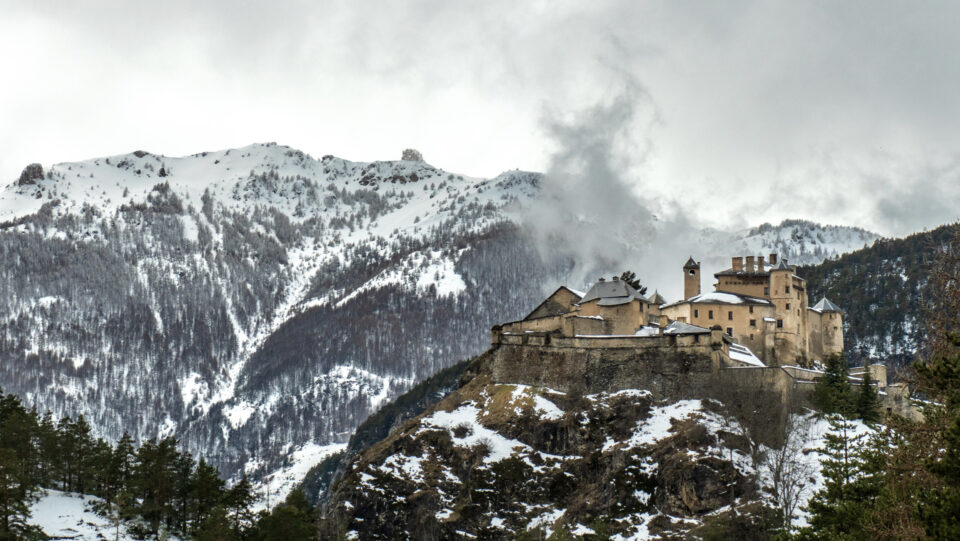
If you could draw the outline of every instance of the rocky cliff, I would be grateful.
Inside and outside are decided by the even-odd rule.
[[[599,393],[572,380],[563,391],[543,386],[494,383],[497,354],[496,348],[471,363],[459,389],[353,457],[321,506],[320,538],[365,539],[505,539],[605,535],[620,539],[679,538],[723,524],[724,531],[763,532],[776,512],[768,489],[770,467],[764,462],[767,450],[783,444],[785,412],[773,396],[725,396],[721,389],[711,394],[719,398],[678,398],[673,394],[632,388]]]

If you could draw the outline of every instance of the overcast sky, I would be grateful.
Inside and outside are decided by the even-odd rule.
[[[508,169],[549,170],[559,146],[551,126],[595,108],[636,99],[619,157],[630,185],[706,226],[745,226],[792,217],[865,227],[896,236],[958,219],[960,207],[960,2],[797,2],[482,1],[329,2],[167,1],[162,2],[0,1],[0,70],[0,179],[13,180],[28,162],[51,164],[143,149],[174,156],[274,140],[318,156],[331,153],[352,160],[398,159],[403,148],[417,147],[433,165],[464,174],[491,176]]]

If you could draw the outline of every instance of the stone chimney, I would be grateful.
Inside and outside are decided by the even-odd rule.
[[[762,256],[758,256],[757,267],[757,272],[761,273],[765,271],[765,265],[764,256],[760,255]]]
[[[776,253],[772,253],[770,254],[769,255],[769,264],[774,267],[777,263],[778,259],[778,257]]]
[[[755,260],[754,256],[746,256],[746,263],[745,268],[744,270],[748,272],[753,272],[755,268],[754,264]]]
[[[742,271],[743,267],[743,258],[739,256],[735,257],[732,257],[732,270],[737,271]]]
[[[605,282],[605,278],[604,277],[600,277],[599,280],[599,282]]]
[[[617,281],[619,281],[619,277],[615,275],[614,275],[612,279],[616,282]]]

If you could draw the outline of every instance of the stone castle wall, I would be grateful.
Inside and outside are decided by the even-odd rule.
[[[807,406],[820,372],[793,366],[758,367],[732,366],[727,347],[718,329],[709,334],[686,335],[583,337],[564,337],[557,334],[530,332],[511,334],[494,330],[494,346],[482,358],[483,367],[475,367],[490,375],[495,383],[541,386],[564,392],[574,391],[589,394],[634,389],[648,390],[658,399],[720,398],[734,391],[748,394],[753,392],[776,397],[789,409]],[[886,411],[916,419],[919,413],[904,389],[894,386],[883,389],[881,383],[880,404]],[[875,380],[885,383],[885,375],[876,370]]]
[[[633,389],[645,389],[662,398],[689,398],[700,396],[714,379],[713,375],[730,359],[719,330],[710,334],[690,335],[666,335],[646,337],[619,336],[601,337],[567,337],[546,333],[494,334],[495,344],[485,362],[494,382],[543,386],[564,392],[575,390],[588,394]]]

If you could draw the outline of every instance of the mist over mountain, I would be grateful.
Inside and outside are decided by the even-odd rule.
[[[326,156],[320,159],[274,143],[175,158],[140,152],[50,166],[32,165],[0,194],[0,386],[55,416],[83,414],[97,433],[113,440],[128,430],[138,440],[174,434],[190,452],[213,461],[226,475],[253,474],[266,490],[282,494],[308,466],[344,446],[354,428],[379,406],[438,370],[485,350],[492,324],[522,317],[561,282],[580,288],[596,274],[635,269],[647,285],[673,299],[679,297],[681,252],[720,268],[730,255],[778,253],[795,263],[817,263],[872,243],[878,236],[863,230],[796,221],[729,232],[688,227],[683,238],[639,200],[627,202],[605,221],[629,214],[646,217],[647,233],[586,247],[571,238],[553,237],[564,246],[559,257],[544,250],[544,237],[529,228],[529,216],[550,214],[554,177],[514,170],[489,179],[460,176],[415,159],[364,163]],[[672,238],[671,253],[656,255]],[[624,253],[623,242],[639,248]],[[630,259],[641,250],[650,257]]]

